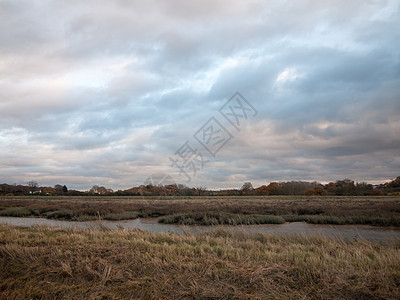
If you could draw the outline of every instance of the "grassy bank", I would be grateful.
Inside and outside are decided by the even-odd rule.
[[[219,225],[242,225],[265,224],[281,224],[286,222],[282,217],[278,216],[270,215],[256,215],[228,214],[224,213],[216,214],[207,213],[209,214],[189,214],[175,215],[163,217],[162,216],[159,220],[160,223],[170,224],[193,225],[204,225],[208,226]]]
[[[185,197],[170,199],[162,199],[155,197],[70,197],[0,197],[0,216],[26,217],[31,216],[56,219],[85,221],[98,219],[117,220],[134,219],[138,217],[155,217],[164,216],[164,223],[199,224],[207,225],[218,224],[252,224],[269,223],[279,223],[283,221],[302,221],[320,224],[365,224],[381,226],[400,226],[400,197],[304,197],[300,196],[246,197]]]
[[[400,299],[400,251],[400,241],[389,244],[376,244],[364,241],[350,242],[319,237],[279,237],[271,235],[217,232],[194,235],[160,234],[138,231],[108,231],[73,229],[59,229],[39,227],[19,228],[0,225],[0,299],[22,299],[57,298],[72,299],[187,298],[272,299]]]
[[[305,222],[313,224],[333,224],[337,225],[354,224],[380,226],[389,226],[400,227],[400,217],[389,216],[385,217],[365,216],[340,216],[318,215],[285,215],[281,216],[252,214],[248,215],[219,213],[218,214],[208,213],[201,214],[195,213],[191,214],[180,214],[162,217],[159,220],[160,223],[186,225],[203,225],[207,226],[214,225],[242,225],[265,224],[282,224],[286,222]]]

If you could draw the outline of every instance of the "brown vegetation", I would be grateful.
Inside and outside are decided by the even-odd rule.
[[[2,225],[0,231],[0,299],[157,299],[185,298],[256,299],[399,299],[400,265],[399,241],[389,244],[377,244],[365,241],[352,242],[318,237],[278,237],[274,235],[217,232],[194,235],[183,235],[122,230],[110,231],[46,228],[42,227],[18,228]]]

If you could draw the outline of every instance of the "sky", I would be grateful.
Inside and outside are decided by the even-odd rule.
[[[400,13],[398,0],[272,1],[203,0],[139,1],[118,0],[54,1],[0,0],[0,183],[23,184],[35,179],[41,186],[66,185],[71,189],[86,190],[95,184],[118,190],[140,185],[152,179],[158,184],[165,177],[192,187],[221,188],[239,188],[249,180],[256,187],[274,181],[298,180],[328,182],[346,178],[374,183],[387,181],[400,175]]]

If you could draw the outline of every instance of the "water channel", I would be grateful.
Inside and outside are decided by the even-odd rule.
[[[141,219],[118,221],[105,221],[85,222],[73,221],[53,220],[41,218],[34,218],[26,217],[22,218],[16,217],[0,217],[0,224],[6,224],[25,227],[39,225],[55,227],[74,228],[98,228],[103,226],[112,229],[118,229],[118,228],[147,230],[153,232],[169,232],[180,233],[189,232],[193,233],[209,231],[221,230],[254,233],[269,233],[281,235],[283,234],[312,235],[322,235],[328,237],[336,237],[355,240],[362,239],[373,241],[390,241],[400,239],[400,228],[390,228],[359,225],[321,225],[309,224],[302,222],[293,222],[281,224],[246,225],[232,226],[223,225],[215,226],[187,226],[164,224],[160,224],[157,219]]]

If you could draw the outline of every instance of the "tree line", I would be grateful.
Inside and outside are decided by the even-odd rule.
[[[391,181],[377,185],[373,185],[366,182],[358,182],[348,179],[339,180],[325,184],[317,182],[296,181],[274,182],[254,188],[251,182],[247,182],[239,189],[210,190],[203,187],[188,187],[182,184],[156,185],[143,185],[124,190],[114,191],[103,186],[94,185],[87,191],[80,191],[68,189],[66,185],[57,184],[53,187],[45,186],[41,186],[35,181],[30,181],[25,185],[18,185],[0,184],[0,195],[6,195],[10,196],[17,195],[75,196],[91,196],[95,195],[110,196],[254,196],[287,195],[324,196],[328,195],[337,196],[375,196],[396,195],[400,195],[400,175],[397,178]]]

